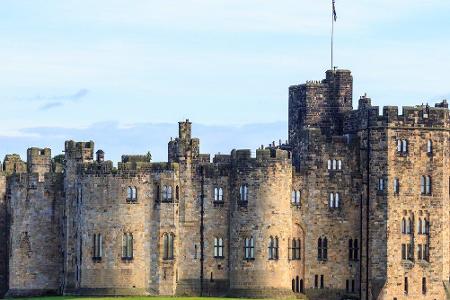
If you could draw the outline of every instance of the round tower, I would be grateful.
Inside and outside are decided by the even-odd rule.
[[[288,241],[291,237],[292,225],[292,218],[290,198],[292,186],[292,166],[289,152],[277,149],[262,149],[257,151],[256,158],[251,158],[249,150],[232,151],[234,177],[232,182],[233,198],[230,216],[230,293],[234,296],[253,297],[258,298],[292,296],[288,254]]]

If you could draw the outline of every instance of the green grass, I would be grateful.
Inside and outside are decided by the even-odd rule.
[[[17,298],[17,299],[40,300],[128,300],[126,299],[135,300],[194,300],[198,299],[213,300],[225,299],[229,300],[233,300],[233,298],[226,298],[204,297],[203,298],[197,297],[155,297],[147,296],[149,297],[141,296],[118,297],[88,297],[66,296],[54,296],[52,297],[44,297],[22,298]]]

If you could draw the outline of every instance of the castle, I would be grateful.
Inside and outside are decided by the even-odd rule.
[[[432,107],[425,105],[403,107],[400,115],[396,106],[383,107],[382,115],[367,96],[360,97],[357,110],[352,107],[352,74],[346,70],[328,70],[324,80],[289,87],[289,142],[256,149],[256,156],[249,150],[233,150],[230,155],[200,154],[200,140],[191,136],[191,122],[179,122],[179,136],[168,143],[168,162],[152,163],[150,155],[124,155],[116,169],[101,150],[94,152],[94,142],[65,142],[64,154],[52,158],[50,149],[29,148],[26,163],[17,154],[6,155],[0,175],[0,293],[10,297],[51,294],[84,295],[224,295],[247,297],[307,297],[311,299],[448,299],[450,271],[450,117],[446,100]]]

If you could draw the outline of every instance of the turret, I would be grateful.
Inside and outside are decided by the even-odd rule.
[[[51,149],[47,148],[44,149],[40,148],[29,148],[27,151],[27,168],[29,173],[37,173],[40,182],[44,181],[44,175],[52,171]]]
[[[199,156],[199,146],[200,142],[199,139],[191,137],[191,132],[192,124],[188,119],[185,121],[179,122],[179,136],[175,140],[171,140],[168,145],[168,156],[169,162],[178,162],[189,158],[194,159]]]

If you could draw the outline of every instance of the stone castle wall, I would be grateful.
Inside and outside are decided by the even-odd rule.
[[[116,168],[100,149],[94,158],[94,142],[66,141],[64,157],[51,158],[50,149],[29,148],[26,163],[14,154],[5,157],[0,178],[0,293],[7,290],[9,296],[49,294],[102,295],[162,295],[270,297],[307,297],[311,299],[445,299],[450,277],[450,198],[450,121],[448,104],[444,101],[434,106],[404,107],[401,115],[396,107],[384,107],[380,115],[368,96],[361,97],[357,110],[352,110],[352,76],[348,70],[328,71],[324,80],[290,87],[289,92],[289,144],[258,149],[255,156],[248,150],[233,150],[230,155],[211,156],[200,153],[200,140],[192,137],[192,124],[187,120],[179,123],[179,136],[168,143],[168,162],[156,163],[151,161],[151,155],[124,155]],[[123,237],[126,232],[133,235],[133,256],[123,257]],[[432,193],[421,196],[421,176],[432,177]],[[254,258],[245,258],[245,239],[254,237]],[[269,240],[278,238],[278,259],[269,259]],[[94,251],[94,235],[102,235],[102,256],[96,257]],[[412,218],[414,227],[409,234],[402,233],[402,218]],[[418,245],[429,244],[429,259],[418,259]],[[173,256],[165,257],[166,236],[173,236]],[[412,244],[413,258],[402,259],[402,244]],[[418,233],[419,219],[429,221],[429,234]],[[292,239],[300,240],[300,258],[293,258]],[[397,150],[397,140],[407,140],[407,150],[404,154]],[[223,256],[216,257],[216,239],[223,240]],[[330,194],[339,195],[339,205],[330,206]],[[248,201],[241,201],[241,189],[244,185],[248,191]],[[326,251],[318,246],[319,239],[327,239]],[[136,199],[129,199],[129,188],[136,189]],[[400,184],[398,193],[393,191],[396,178]],[[214,190],[219,188],[222,196],[218,202]],[[292,202],[292,192],[298,192],[297,202]],[[428,153],[427,144],[430,139],[433,153]],[[422,279],[426,277],[426,292],[423,291]],[[409,279],[407,294],[405,288],[405,277]],[[169,200],[166,191],[169,186],[171,191]]]

